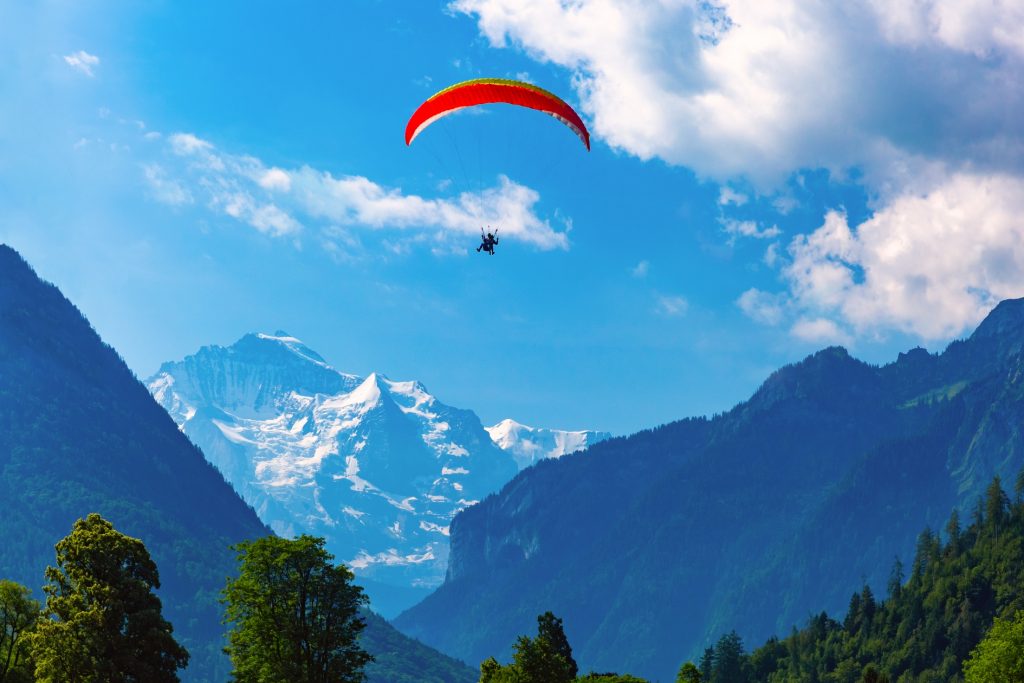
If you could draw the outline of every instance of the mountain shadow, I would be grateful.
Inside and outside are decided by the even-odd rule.
[[[470,663],[508,653],[517,633],[528,632],[535,615],[550,609],[564,619],[582,669],[623,669],[653,680],[672,680],[682,658],[695,658],[721,635],[736,627],[746,642],[760,642],[823,609],[841,614],[851,593],[866,582],[882,594],[894,557],[911,558],[919,529],[942,524],[951,507],[971,507],[994,475],[1013,477],[1024,462],[1021,340],[1024,336],[1024,299],[999,304],[969,339],[952,343],[941,355],[915,348],[882,368],[858,361],[836,346],[774,372],[751,398],[721,416],[685,420],[593,446],[588,451],[528,468],[495,495],[459,514],[452,523],[450,563],[444,586],[393,622],[405,632]]]

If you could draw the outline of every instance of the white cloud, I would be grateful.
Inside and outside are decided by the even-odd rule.
[[[748,199],[747,195],[737,192],[729,187],[723,185],[720,189],[718,204],[724,206],[732,204],[737,206],[741,206],[747,203]]]
[[[160,202],[174,206],[192,203],[193,198],[190,192],[179,183],[168,178],[165,170],[159,164],[143,164],[143,173],[152,197]]]
[[[759,229],[757,223],[753,221],[740,221],[732,219],[721,219],[720,221],[725,232],[730,235],[730,243],[734,243],[737,237],[743,236],[758,239],[769,239],[774,238],[781,234],[781,230],[776,225],[763,229]]]
[[[274,236],[292,235],[300,232],[302,227],[300,223],[273,203],[261,203],[246,192],[226,191],[219,193],[215,193],[211,198],[210,206],[221,210],[228,215],[246,223],[255,228],[260,232]]]
[[[482,34],[496,47],[518,46],[538,61],[559,64],[572,72],[575,91],[598,139],[644,159],[658,157],[722,181],[745,176],[761,188],[774,188],[800,168],[846,169],[860,166],[877,188],[890,181],[890,173],[906,171],[896,182],[915,175],[917,167],[935,161],[1020,169],[1024,136],[1024,100],[1020,74],[1024,65],[1024,10],[1018,0],[934,0],[819,2],[812,0],[724,0],[719,4],[686,0],[454,0],[449,8],[474,17]]]
[[[568,220],[563,231],[556,230],[549,221],[539,217],[534,209],[540,198],[536,191],[502,176],[494,187],[446,198],[429,198],[404,193],[398,188],[388,188],[361,176],[336,176],[305,166],[295,169],[270,168],[254,157],[221,152],[209,142],[189,133],[177,133],[168,138],[171,152],[186,161],[183,172],[190,186],[205,193],[210,207],[248,224],[262,232],[276,236],[300,233],[303,223],[323,223],[325,231],[347,228],[397,229],[429,231],[430,235],[476,235],[482,225],[500,226],[500,237],[517,239],[544,249],[568,248]],[[325,239],[322,243],[337,244],[335,240]],[[298,221],[300,213],[309,220]]]
[[[635,278],[641,279],[647,276],[649,269],[649,262],[646,260],[642,260],[631,269],[631,275]]]
[[[938,46],[949,48],[984,58],[1003,51],[1024,55],[1024,5],[1014,0],[922,0],[898,2],[869,0],[886,38],[891,42],[915,47]]]
[[[777,325],[782,321],[784,316],[785,296],[762,291],[755,288],[751,288],[741,294],[736,303],[745,314],[752,319],[767,325]]]
[[[682,296],[670,295],[657,295],[656,311],[663,315],[674,317],[683,315],[687,312],[689,304],[687,300]]]
[[[810,234],[796,236],[789,246],[790,260],[782,270],[793,306],[811,315],[829,317],[860,334],[875,334],[892,328],[930,340],[951,338],[978,323],[999,299],[1024,296],[1024,180],[1012,176],[959,173],[927,194],[904,194],[853,229],[842,212],[829,212],[822,226]]]
[[[833,344],[850,345],[852,341],[851,337],[840,328],[834,321],[824,318],[817,318],[811,319],[801,318],[795,322],[790,331],[793,336],[804,341],[817,344]]]
[[[596,139],[642,159],[659,158],[721,182],[719,205],[740,204],[739,186],[773,198],[775,210],[785,215],[797,206],[785,187],[806,169],[825,169],[838,178],[863,185],[875,215],[853,228],[841,212],[830,212],[819,229],[792,241],[786,259],[773,244],[764,254],[764,263],[780,267],[787,289],[780,319],[797,319],[790,331],[802,339],[836,340],[897,330],[929,339],[949,338],[977,322],[998,298],[1024,295],[1024,80],[1024,3],[1014,0],[852,0],[843,3],[812,0],[571,0],[453,0],[448,7],[475,19],[481,34],[495,47],[521,49],[537,61],[562,66],[572,74],[572,86]],[[722,223],[730,237],[776,238],[779,229],[741,220]],[[749,314],[778,316],[749,294]]]
[[[288,173],[279,168],[274,167],[266,171],[259,179],[259,185],[264,188],[270,190],[275,190],[287,192],[291,189],[291,180]]]
[[[100,64],[100,57],[88,53],[83,50],[76,51],[78,52],[63,56],[65,62],[74,69],[89,77],[94,77],[95,75],[93,68]]]

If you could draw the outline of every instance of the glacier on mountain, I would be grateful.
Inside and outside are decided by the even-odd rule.
[[[511,454],[520,470],[546,458],[556,458],[585,449],[598,442],[611,438],[611,433],[588,430],[578,431],[569,431],[530,427],[510,419],[506,419],[486,429],[496,445]]]
[[[364,378],[338,371],[296,337],[280,331],[273,334],[248,334],[230,347],[207,346],[180,361],[165,363],[146,383],[156,399],[273,531],[286,537],[306,533],[325,537],[328,550],[358,573],[376,609],[387,616],[407,607],[443,581],[449,553],[449,523],[459,510],[500,489],[519,470],[542,457],[557,457],[584,447],[606,436],[595,432],[562,432],[529,428],[508,419],[486,430],[474,412],[441,404],[419,381],[395,382],[376,372]]]

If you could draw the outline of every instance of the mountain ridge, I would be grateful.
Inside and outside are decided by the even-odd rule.
[[[500,491],[452,520],[450,568],[443,586],[394,621],[400,629],[469,662],[505,655],[517,632],[528,631],[529,616],[550,609],[563,618],[582,667],[619,667],[653,679],[671,679],[680,653],[693,657],[733,627],[755,642],[802,620],[811,609],[840,613],[862,578],[883,589],[893,556],[910,557],[917,532],[926,524],[939,524],[952,506],[971,506],[994,474],[1010,475],[1023,464],[1024,446],[1017,426],[1024,417],[1019,368],[1023,302],[1004,302],[970,339],[952,342],[941,355],[915,349],[880,367],[854,359],[841,347],[826,348],[772,373],[748,400],[711,419],[694,418],[592,446],[586,454],[544,462],[519,474]],[[922,487],[903,494],[893,518],[871,514],[895,490],[888,481],[905,476],[921,477]],[[845,549],[829,530],[840,528],[853,538],[869,539],[864,554]],[[810,595],[822,591],[826,604]]]
[[[10,579],[36,590],[43,584],[43,569],[54,562],[54,544],[69,533],[75,520],[98,511],[125,534],[142,539],[160,570],[163,615],[173,624],[175,637],[190,651],[190,665],[179,673],[186,683],[227,680],[231,666],[223,652],[222,606],[216,600],[227,576],[237,572],[237,560],[230,544],[268,534],[268,529],[153,398],[112,347],[104,343],[85,317],[53,284],[42,281],[23,258],[9,246],[0,244],[0,498],[5,504],[0,526],[0,578]],[[381,618],[370,613],[363,640],[379,660],[367,668],[370,683],[425,680],[469,682],[476,679],[471,669],[399,634]]]

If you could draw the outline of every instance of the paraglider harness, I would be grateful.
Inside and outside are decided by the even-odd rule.
[[[482,250],[490,255],[494,255],[494,246],[498,244],[499,242],[497,235],[498,230],[496,229],[493,234],[489,232],[485,235],[483,229],[481,229],[481,236],[482,244],[475,250],[479,252]]]

